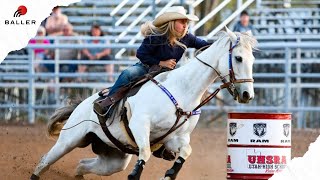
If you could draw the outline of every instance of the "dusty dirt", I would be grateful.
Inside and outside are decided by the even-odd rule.
[[[53,146],[54,142],[46,137],[44,126],[7,126],[1,125],[0,130],[0,179],[9,180],[17,180],[28,179],[41,156],[49,150]],[[211,128],[197,128],[192,135],[191,143],[193,150],[191,157],[187,160],[177,179],[192,180],[221,180],[226,178],[226,136],[225,129]],[[96,156],[91,151],[91,146],[83,149],[76,149],[65,156],[53,165],[48,171],[43,174],[42,179],[49,180],[68,180],[72,179],[79,159]],[[320,133],[320,130],[294,130],[292,134],[292,157],[302,156],[307,150],[309,144],[314,141]],[[141,179],[144,180],[151,180],[158,179],[163,176],[166,170],[172,166],[173,162],[167,162],[153,157],[147,163]],[[136,157],[134,157],[126,170],[108,177],[102,177],[95,175],[85,175],[86,179],[98,180],[125,179],[132,169],[136,161]]]

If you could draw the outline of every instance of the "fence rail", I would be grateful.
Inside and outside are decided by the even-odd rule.
[[[210,104],[204,107],[204,110],[211,111],[266,111],[289,112],[294,113],[297,128],[312,127],[316,127],[320,125],[316,123],[320,117],[319,98],[315,95],[320,92],[320,71],[309,71],[308,68],[316,65],[320,67],[319,52],[320,44],[318,38],[313,36],[305,37],[294,36],[289,39],[298,42],[283,42],[286,37],[276,39],[280,42],[263,42],[259,44],[260,54],[256,59],[254,77],[256,81],[254,85],[256,92],[256,98],[251,105],[241,105],[234,103],[227,103],[223,105]],[[0,106],[2,112],[12,112],[19,109],[27,109],[29,123],[35,123],[35,112],[41,109],[54,109],[60,106],[62,100],[60,91],[66,88],[90,89],[90,93],[112,85],[112,82],[100,81],[102,82],[84,82],[80,83],[76,82],[66,83],[60,82],[60,78],[68,77],[81,78],[104,78],[105,72],[83,73],[63,73],[55,69],[55,72],[48,73],[38,72],[34,72],[34,65],[40,63],[54,64],[57,68],[60,64],[76,64],[105,65],[110,64],[127,66],[136,63],[137,59],[132,60],[130,59],[123,60],[99,61],[70,60],[38,61],[34,59],[33,49],[42,48],[52,49],[69,48],[75,49],[92,48],[127,48],[136,49],[140,44],[118,44],[99,44],[95,45],[89,44],[68,44],[30,45],[27,47],[29,54],[21,56],[13,55],[8,57],[0,66],[0,70],[3,69],[6,71],[0,73],[0,89],[2,89],[4,95],[0,94],[4,99]],[[55,103],[51,104],[39,104],[37,101],[37,91],[44,91],[53,88],[54,94]],[[24,65],[25,70],[17,69],[10,72],[10,68],[5,67],[11,64],[16,66],[18,63]],[[271,66],[279,72],[259,72],[266,66]],[[304,52],[316,53],[316,57],[301,57]],[[25,101],[10,98],[10,94],[14,94]],[[38,81],[38,78],[47,79],[53,79],[53,81]],[[302,39],[315,39],[315,41],[305,42]],[[86,37],[70,37],[70,39],[74,38],[86,39]],[[112,75],[119,76],[120,70]],[[218,87],[219,83],[215,83],[212,88]],[[306,66],[307,72],[303,72],[303,66]],[[278,53],[277,57],[272,57],[273,53]],[[310,120],[315,124],[309,124]],[[307,122],[306,117],[310,118]],[[265,53],[268,57],[264,57]]]

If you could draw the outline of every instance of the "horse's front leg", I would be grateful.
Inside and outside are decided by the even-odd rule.
[[[133,170],[129,176],[128,175],[128,180],[139,180],[144,167],[146,162],[148,161],[151,155],[150,144],[149,140],[150,132],[150,121],[146,118],[139,117],[138,121],[133,115],[130,121],[129,126],[135,139],[137,145],[139,149],[139,157]]]
[[[179,172],[187,158],[191,155],[192,151],[192,149],[189,143],[189,138],[183,138],[185,139],[181,142],[180,140],[180,143],[174,143],[175,145],[179,144],[182,146],[178,147],[179,155],[179,156],[172,167],[168,170],[166,172],[165,177],[164,179],[168,180],[172,180],[176,179],[177,176]],[[171,150],[175,151],[175,148],[170,148],[170,144],[172,143],[169,143],[168,145]]]

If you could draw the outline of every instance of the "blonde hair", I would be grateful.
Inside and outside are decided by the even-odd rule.
[[[159,26],[154,26],[151,21],[148,21],[141,26],[141,33],[144,37],[153,36],[159,36],[166,35],[169,41],[170,45],[177,45],[184,49],[187,49],[187,46],[179,41],[179,39],[183,38],[186,34],[187,32],[187,27],[186,29],[182,34],[178,33],[175,29],[175,21],[173,20],[174,21],[170,21],[158,27]]]

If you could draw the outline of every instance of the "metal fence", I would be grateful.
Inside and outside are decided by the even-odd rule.
[[[215,100],[210,104],[202,108],[208,112],[252,111],[293,112],[295,126],[299,128],[316,127],[320,127],[320,99],[317,95],[320,90],[320,50],[319,52],[320,44],[316,37],[297,36],[291,39],[288,37],[278,38],[276,42],[263,42],[263,37],[257,37],[262,41],[259,46],[259,52],[255,52],[256,58],[254,67],[255,89],[255,99],[250,104],[244,105],[238,104],[232,101],[225,100],[224,103],[220,103]],[[103,78],[107,75],[104,71],[98,72],[77,73],[59,72],[59,64],[73,64],[100,65],[113,64],[120,67],[113,74],[116,78],[122,69],[127,66],[135,63],[138,59],[115,59],[108,61],[61,60],[57,57],[52,61],[39,61],[34,59],[34,53],[33,49],[42,48],[51,49],[57,52],[60,49],[69,48],[73,49],[94,48],[107,48],[116,49],[125,48],[134,51],[140,44],[111,44],[107,45],[103,44],[63,44],[55,43],[47,45],[34,44],[27,47],[28,55],[14,55],[8,56],[0,66],[0,96],[3,100],[0,105],[0,111],[4,119],[9,119],[13,117],[27,117],[29,123],[34,123],[37,115],[40,110],[53,110],[61,105],[64,98],[69,93],[74,93],[73,90],[78,89],[77,93],[87,96],[101,89],[112,85],[113,82],[108,82]],[[55,68],[55,72],[35,72],[34,69],[35,64],[43,64],[41,63],[53,64]],[[100,79],[96,81],[89,81],[80,83],[75,81],[66,83],[60,81],[64,77],[90,79]],[[90,37],[67,37],[70,39],[90,39]],[[54,101],[50,103],[47,99],[50,95]],[[58,42],[59,37],[55,37],[53,41]],[[215,83],[212,88],[217,87],[219,83]]]

